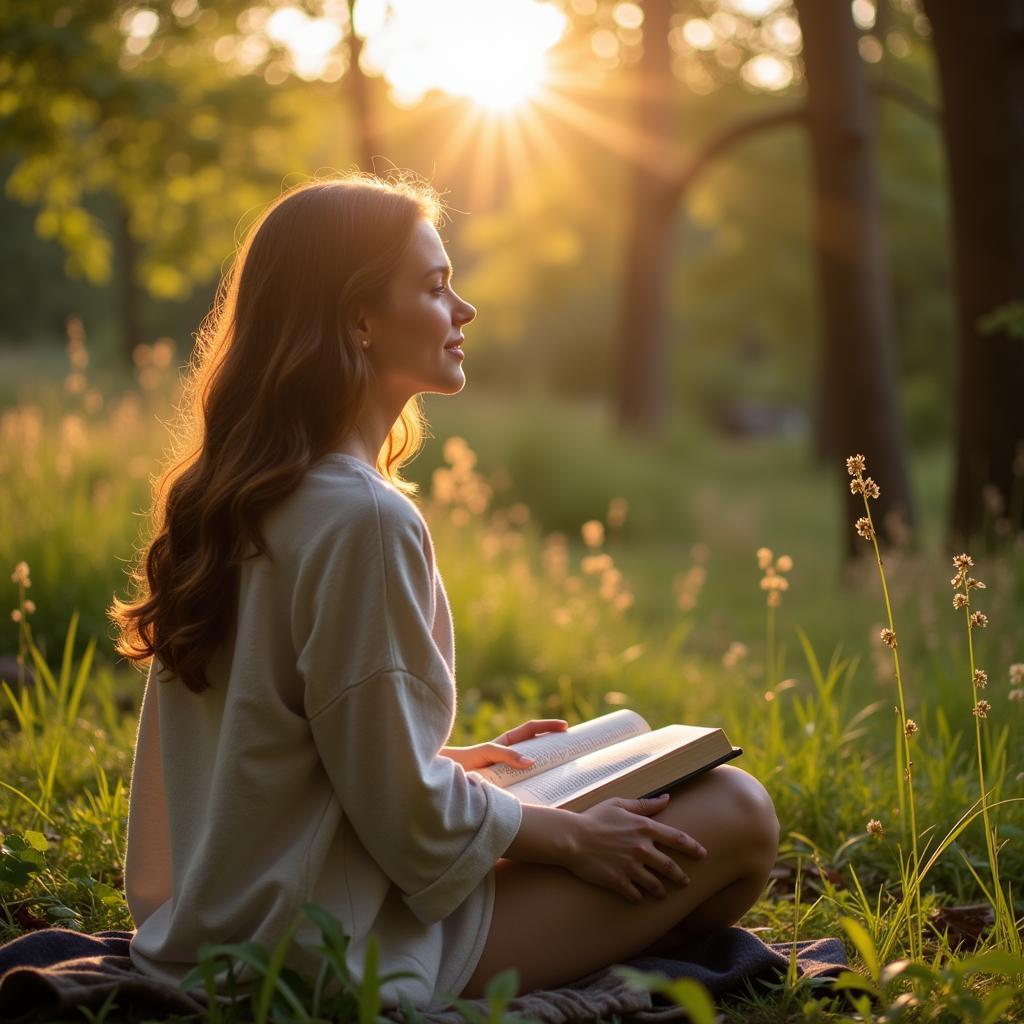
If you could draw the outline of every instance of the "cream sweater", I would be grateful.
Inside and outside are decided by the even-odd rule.
[[[310,468],[301,485],[266,516],[263,525],[270,555],[245,562],[242,571],[235,628],[207,666],[212,689],[195,695],[153,661],[144,694],[131,785],[125,872],[126,899],[137,929],[131,945],[132,962],[149,975],[177,982],[194,966],[201,943],[253,940],[271,948],[308,901],[332,911],[350,937],[349,969],[359,979],[370,935],[378,936],[381,972],[412,971],[418,976],[384,986],[384,1004],[394,1007],[401,992],[419,1007],[437,1007],[445,993],[459,994],[480,958],[492,915],[495,865],[517,834],[522,814],[518,800],[438,753],[449,737],[456,710],[452,622],[427,527],[414,505],[373,470],[349,455],[331,453]],[[316,972],[318,932],[304,916],[289,963],[301,972]]]

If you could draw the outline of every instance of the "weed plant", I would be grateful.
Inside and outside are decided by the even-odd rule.
[[[1017,880],[1024,878],[1023,665],[1020,630],[1022,553],[1010,543],[986,564],[989,630],[968,618],[968,636],[944,627],[929,589],[940,565],[906,550],[886,554],[887,621],[893,644],[822,646],[803,622],[829,595],[805,592],[813,550],[777,556],[760,541],[786,551],[790,538],[760,537],[744,551],[748,613],[744,633],[722,626],[721,608],[710,602],[720,537],[680,545],[688,562],[670,571],[668,592],[655,593],[666,573],[644,574],[631,532],[638,496],[620,491],[568,528],[556,530],[458,436],[448,436],[421,488],[457,626],[461,710],[452,743],[478,743],[530,717],[561,716],[575,722],[627,704],[656,724],[681,721],[720,725],[745,749],[744,768],[763,780],[774,798],[785,838],[773,882],[745,922],[773,942],[842,934],[856,968],[833,993],[791,975],[774,986],[753,986],[719,1006],[728,1021],[1014,1020],[1024,1012],[1017,993],[1024,982]],[[132,927],[121,892],[126,792],[142,676],[112,665],[101,620],[76,613],[80,598],[101,611],[135,540],[122,520],[146,506],[147,477],[160,449],[149,419],[163,407],[156,387],[83,407],[85,389],[64,396],[65,405],[18,407],[3,413],[0,526],[11,576],[7,647],[14,659],[0,697],[0,941],[46,923],[90,930]],[[345,940],[323,908],[306,908],[324,938],[322,977],[302,980],[287,972],[286,951],[224,946],[205,949],[193,981],[202,989],[217,971],[248,966],[255,993],[224,1020],[375,1020],[380,1013],[369,964],[358,981],[330,964]],[[831,607],[872,622],[879,606],[863,567]],[[696,1021],[713,1019],[705,993],[648,976],[631,980],[680,1002]],[[491,988],[490,1020],[503,1020],[516,980],[505,974]],[[958,926],[964,905],[976,905],[977,928]],[[980,589],[964,574],[956,589],[974,602]],[[118,1014],[115,998],[100,1016]]]

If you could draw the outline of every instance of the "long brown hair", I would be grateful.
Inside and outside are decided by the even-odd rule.
[[[351,330],[357,309],[379,303],[420,218],[436,223],[442,210],[436,193],[428,186],[403,176],[386,181],[366,174],[299,185],[273,202],[250,229],[221,285],[212,311],[201,326],[182,392],[169,458],[153,489],[152,534],[130,570],[135,599],[126,603],[116,597],[106,613],[120,631],[114,650],[137,663],[156,656],[164,668],[197,694],[210,687],[204,667],[227,632],[235,613],[240,567],[245,558],[268,553],[258,522],[269,508],[296,488],[310,465],[337,445],[352,427],[364,399],[371,369]],[[383,447],[377,468],[397,485],[410,490],[398,472],[420,447],[423,430],[416,399],[405,408]]]

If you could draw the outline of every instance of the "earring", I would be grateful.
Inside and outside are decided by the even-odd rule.
[[[370,348],[370,340],[367,338],[362,338],[361,343],[363,350]]]

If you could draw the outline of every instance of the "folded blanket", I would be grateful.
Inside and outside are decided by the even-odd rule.
[[[90,935],[52,927],[29,933],[0,946],[0,1019],[7,1024],[26,1024],[82,1007],[96,1010],[115,989],[118,1009],[157,1014],[202,1012],[204,1005],[181,990],[138,972],[128,957],[131,931],[107,931]],[[676,950],[677,956],[636,957],[628,966],[677,978],[694,978],[716,995],[738,987],[745,980],[785,974],[792,948],[790,944],[767,945],[751,932],[734,926]],[[555,990],[529,992],[511,1001],[506,1012],[547,1024],[566,1024],[616,1016],[637,1021],[670,1020],[684,1015],[653,993],[633,989],[609,967]],[[796,944],[796,956],[801,975],[833,977],[847,966],[841,941],[828,938]],[[465,1018],[457,1009],[421,1014],[429,1024],[460,1024]],[[484,1012],[484,1001],[471,1001]]]

